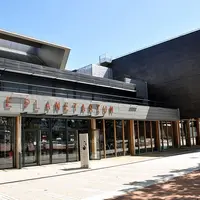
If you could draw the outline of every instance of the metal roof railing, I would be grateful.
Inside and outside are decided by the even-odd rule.
[[[34,84],[28,84],[24,83],[7,81],[3,80],[0,80],[0,91],[11,92],[21,93],[24,94],[32,94],[48,96],[53,96],[67,98],[78,99],[91,100],[109,102],[116,103],[141,105],[159,107],[168,108],[161,102],[152,101],[147,99],[142,99],[138,98],[130,97],[116,95],[104,94],[95,92],[90,92],[86,91],[69,89],[63,88],[50,87],[46,86],[42,86]]]
[[[36,76],[44,77],[54,79],[62,80],[66,81],[75,82],[91,85],[93,85],[110,88],[128,91],[135,92],[136,92],[136,85],[131,83],[125,83],[120,81],[103,78],[91,76],[65,70],[61,70],[57,69],[34,64],[27,63],[13,60],[2,58],[0,58],[0,70],[3,70],[18,73]]]

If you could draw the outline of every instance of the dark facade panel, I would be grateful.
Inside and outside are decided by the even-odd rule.
[[[154,46],[119,58],[115,59],[110,66],[113,70],[113,75],[115,79],[121,80],[125,73],[130,75],[132,79],[137,78],[142,79],[148,82],[149,94],[149,99],[157,101],[164,101],[167,106],[179,107],[180,109],[181,116],[185,118],[200,117],[200,47],[200,30],[195,32],[191,33],[166,42]]]

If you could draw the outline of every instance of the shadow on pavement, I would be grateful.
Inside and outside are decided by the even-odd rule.
[[[189,168],[180,170],[174,170],[170,171],[170,173],[165,175],[158,175],[154,177],[159,179],[157,180],[148,180],[139,182],[135,181],[123,185],[128,185],[133,186],[129,188],[121,191],[125,193],[125,195],[108,199],[106,200],[145,200],[149,199],[160,200],[166,199],[173,200],[195,200],[200,199],[200,164],[198,164],[198,166],[193,168]],[[183,173],[186,174],[180,177],[173,177],[175,176],[171,173]],[[159,183],[159,180],[165,180],[163,179],[168,179],[168,181],[164,183]]]

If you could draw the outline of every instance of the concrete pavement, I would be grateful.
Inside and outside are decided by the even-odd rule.
[[[91,170],[83,169],[79,169],[80,163],[69,163],[27,168],[20,170],[10,170],[0,171],[0,200],[2,199],[1,195],[7,197],[3,199],[31,200],[72,200],[76,199],[87,200],[91,199],[94,200],[110,198],[119,195],[159,182],[168,180],[174,177],[199,169],[200,163],[200,152],[195,152],[186,154],[168,157],[150,156],[142,156],[130,157],[130,156],[106,159],[99,161],[91,161]]]

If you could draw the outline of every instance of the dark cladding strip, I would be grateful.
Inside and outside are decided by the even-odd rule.
[[[9,71],[17,73],[21,73],[30,75],[46,77],[48,78],[61,80],[75,82],[84,83],[82,84],[96,85],[104,87],[112,88],[129,91],[134,92],[136,92],[136,85],[134,84],[125,83],[120,81],[113,80],[96,77],[78,73],[65,70],[61,70],[48,67],[44,67],[39,65],[31,64],[13,60],[2,58],[0,58],[0,69],[2,70]]]

